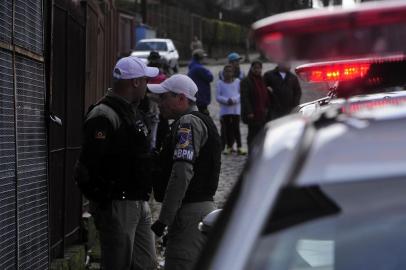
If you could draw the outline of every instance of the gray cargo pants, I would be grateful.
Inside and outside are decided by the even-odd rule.
[[[116,200],[101,208],[96,205],[92,211],[94,216],[96,226],[100,235],[100,240],[102,255],[101,262],[103,270],[148,270],[156,269],[157,264],[154,237],[150,229],[151,223],[151,213],[148,203],[144,201]]]
[[[204,245],[206,238],[198,229],[198,224],[207,214],[216,209],[214,202],[206,202],[190,203],[182,205],[178,211],[173,224],[169,226],[166,250],[165,270],[191,270],[196,262]]]

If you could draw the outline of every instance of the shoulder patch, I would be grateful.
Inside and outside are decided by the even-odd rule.
[[[176,145],[174,151],[173,159],[176,160],[194,161],[194,158],[195,154],[193,142],[193,134],[192,127],[190,123],[184,123],[179,125],[179,127],[177,131],[176,138]]]
[[[106,138],[106,132],[102,130],[97,130],[96,132],[95,130],[95,134],[94,138],[98,140],[105,140]]]

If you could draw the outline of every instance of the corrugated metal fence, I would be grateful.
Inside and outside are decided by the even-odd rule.
[[[72,178],[73,167],[80,151],[81,137],[81,130],[85,109],[100,98],[111,84],[111,71],[116,59],[122,53],[117,48],[128,48],[133,40],[131,27],[125,33],[118,27],[121,17],[115,8],[113,0],[95,1],[63,0],[0,0],[0,244],[0,269],[48,269],[50,259],[64,256],[65,247],[82,241],[81,228],[82,197]],[[56,125],[48,121],[50,114],[61,118],[62,125]],[[122,38],[118,41],[119,31]]]
[[[1,242],[0,253],[0,269],[47,269],[49,260],[48,239],[47,143],[47,133],[45,117],[46,103],[46,92],[44,70],[43,14],[42,1],[36,0],[1,0],[0,5],[0,130],[0,237]]]
[[[50,5],[48,13],[52,15],[47,25],[50,29],[48,34],[50,46],[48,51],[50,64],[49,73],[49,108],[51,113],[62,119],[62,126],[51,124],[49,128],[49,155],[50,249],[51,258],[63,257],[65,249],[71,245],[80,243],[82,239],[81,223],[82,205],[82,197],[72,178],[74,164],[80,152],[83,119],[88,107],[102,97],[111,83],[111,71],[119,53],[117,49],[118,39],[118,16],[112,0],[97,1],[93,0],[82,1],[72,0],[52,0]]]
[[[49,109],[51,113],[61,119],[62,125],[49,124],[49,164],[50,240],[50,254],[52,258],[63,257],[65,248],[81,239],[81,233],[80,229],[82,208],[81,203],[81,195],[73,180],[73,167],[80,150],[81,138],[81,131],[83,115],[85,64],[86,34],[86,8],[79,1],[65,0],[55,0],[50,2],[49,10],[48,25],[52,32],[47,34],[49,41],[49,46],[47,58],[49,62]]]

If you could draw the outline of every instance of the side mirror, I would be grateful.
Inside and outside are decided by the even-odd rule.
[[[203,220],[199,223],[198,228],[203,234],[208,234],[211,230],[222,211],[222,209],[217,209],[211,212],[203,218]]]

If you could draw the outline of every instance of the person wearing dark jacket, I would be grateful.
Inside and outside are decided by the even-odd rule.
[[[198,49],[193,51],[192,60],[188,67],[189,69],[188,76],[194,81],[198,88],[196,104],[199,111],[209,116],[208,106],[211,102],[211,95],[210,84],[213,80],[213,74],[206,68],[200,63],[204,59],[205,55],[204,51],[202,49]]]
[[[241,80],[240,86],[241,96],[241,117],[243,122],[248,125],[248,131],[247,142],[249,149],[254,138],[269,119],[269,112],[271,101],[270,94],[264,83],[262,75],[262,62],[258,61],[252,61],[248,76]]]
[[[151,214],[148,202],[152,187],[152,183],[147,169],[150,162],[148,155],[149,150],[148,131],[134,104],[138,104],[145,94],[148,79],[158,75],[158,69],[146,66],[142,60],[133,56],[120,58],[113,71],[113,86],[101,100],[89,110],[84,123],[84,136],[80,156],[75,168],[75,179],[80,189],[91,202],[90,207],[100,237],[101,255],[101,265],[104,270],[155,269],[157,264],[153,236],[150,230],[151,222]]]
[[[290,113],[292,109],[299,105],[301,96],[301,88],[298,79],[290,70],[290,65],[283,63],[279,63],[275,69],[268,71],[264,74],[264,80],[266,85],[271,92],[272,101],[271,110],[272,110],[271,117],[272,120],[286,115]]]
[[[144,98],[141,102],[138,107],[145,115],[148,123],[150,127],[151,149],[153,151],[160,148],[165,137],[169,129],[169,125],[168,120],[163,118],[159,112],[158,105],[158,101],[155,97],[155,95],[151,95],[147,88],[147,92]],[[149,79],[149,83],[153,84],[157,84],[163,82],[167,77],[163,70],[163,66],[165,61],[160,55],[158,51],[151,51],[148,57],[148,67],[155,67],[159,69],[159,73],[158,76]]]

